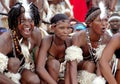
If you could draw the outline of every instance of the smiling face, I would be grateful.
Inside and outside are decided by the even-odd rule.
[[[30,37],[34,27],[34,20],[33,22],[32,18],[25,17],[25,13],[23,13],[19,16],[21,17],[18,17],[18,29],[21,35],[25,38],[26,38]]]

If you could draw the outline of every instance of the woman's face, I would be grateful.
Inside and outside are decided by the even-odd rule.
[[[25,17],[25,13],[22,13],[20,17],[18,19],[18,29],[21,35],[25,38],[26,38],[30,37],[34,27],[34,20],[33,22],[32,18],[27,18]]]
[[[106,29],[108,26],[107,18],[100,19],[100,18],[99,14],[93,21],[93,22],[90,23],[92,31],[95,31],[93,32],[99,35],[102,35],[106,30]]]
[[[63,40],[65,40],[71,32],[71,28],[70,24],[68,20],[63,20],[65,21],[58,21],[55,25],[53,31],[54,29],[54,34],[59,38]]]

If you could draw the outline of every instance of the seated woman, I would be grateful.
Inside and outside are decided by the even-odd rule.
[[[59,84],[57,83],[59,79],[58,80],[59,74],[61,72],[58,72],[62,69],[60,69],[61,63],[63,63],[65,59],[64,60],[65,56],[65,51],[67,47],[71,45],[71,37],[70,39],[69,34],[71,29],[70,26],[70,22],[68,18],[65,14],[56,14],[56,15],[52,17],[51,22],[52,28],[54,32],[54,34],[47,36],[42,39],[42,41],[40,49],[38,58],[36,68],[37,72],[39,75],[42,80],[43,78],[43,81],[49,84]]]
[[[17,84],[40,84],[40,80],[36,73],[34,71],[34,62],[31,55],[29,54],[32,52],[33,48],[37,47],[37,49],[40,45],[41,41],[41,35],[40,31],[37,27],[39,24],[40,18],[39,14],[38,9],[34,4],[20,3],[16,3],[10,10],[8,14],[8,19],[9,29],[8,31],[3,33],[0,37],[0,73],[0,83],[3,84],[13,84],[15,83],[11,83],[10,80],[16,83]]]
[[[112,38],[104,50],[102,56],[100,60],[100,68],[103,75],[109,84],[120,84],[120,33],[118,33],[114,35],[113,36]],[[111,70],[113,70],[110,65],[109,63],[112,58],[114,53],[115,53],[118,58],[116,61],[115,65],[113,66],[115,66],[114,71]]]
[[[96,76],[95,74],[99,75],[97,76],[101,75],[99,70],[99,66],[98,61],[102,52],[103,49],[110,39],[111,38],[106,31],[107,26],[108,26],[106,13],[104,9],[101,9],[101,6],[104,8],[104,5],[102,4],[100,7],[92,7],[88,12],[85,19],[85,22],[87,26],[87,28],[86,30],[82,30],[78,32],[78,33],[73,36],[73,45],[70,47],[66,49],[66,54],[65,58],[68,62],[69,69],[68,69],[71,74],[68,76],[69,80],[70,81],[74,84],[77,84],[77,80],[80,84],[92,84],[92,82]],[[77,79],[77,70],[80,70],[79,76],[78,80]],[[96,84],[98,84],[97,82]]]

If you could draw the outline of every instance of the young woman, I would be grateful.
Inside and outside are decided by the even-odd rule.
[[[25,84],[40,84],[40,80],[38,76],[34,73],[34,61],[30,54],[35,47],[39,47],[41,42],[41,34],[38,28],[37,27],[39,24],[40,18],[39,14],[38,9],[34,4],[20,3],[16,3],[11,9],[8,14],[8,16],[9,30],[1,35],[0,38],[0,61],[1,59],[0,68],[1,66],[0,75],[1,73],[0,79],[0,83],[3,84],[10,84],[10,81],[8,78],[12,79],[10,80],[12,81],[18,84],[20,83]],[[4,77],[7,76],[6,78]],[[12,82],[11,84],[13,84]]]
[[[105,10],[102,12],[100,8],[96,7],[92,7],[88,12],[85,20],[87,25],[87,29],[86,30],[82,30],[73,36],[73,45],[71,47],[67,48],[66,52],[66,56],[65,56],[69,63],[68,64],[69,68],[69,72],[71,73],[69,77],[69,81],[73,82],[70,84],[77,84],[77,74],[77,70],[82,70],[81,75],[80,73],[80,78],[78,80],[80,83],[81,84],[92,84],[92,82],[95,77],[92,73],[97,73],[95,74],[100,75],[100,72],[98,66],[98,61],[100,57],[101,53],[105,46],[108,42],[110,38],[110,36],[106,33],[105,32],[108,24],[107,22],[107,18]]]
[[[104,50],[102,56],[100,60],[100,68],[103,75],[109,84],[120,84],[120,33],[118,33],[114,35],[113,36],[112,38]],[[113,73],[112,69],[109,63],[112,58],[114,54],[116,55],[118,59],[117,58],[115,65],[116,63],[116,68],[114,70],[116,71],[113,71],[117,73]]]
[[[58,80],[60,68],[61,63],[64,62],[65,53],[65,49],[69,46],[71,45],[71,41],[69,37],[70,29],[71,31],[70,24],[68,17],[64,14],[56,14],[53,18],[52,16],[51,22],[52,28],[54,32],[54,34],[49,36],[46,36],[46,37],[42,39],[42,41],[39,54],[38,58],[37,63],[36,69],[38,74],[39,74],[40,78],[44,80],[46,83],[51,84],[59,84],[57,83],[59,79]]]

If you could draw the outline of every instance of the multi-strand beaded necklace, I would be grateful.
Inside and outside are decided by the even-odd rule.
[[[93,48],[90,40],[90,37],[88,29],[87,28],[86,33],[87,40],[89,51],[91,58],[94,62],[95,64],[96,62],[96,51],[97,53],[96,48]],[[98,41],[97,49],[98,47],[99,49],[99,45],[101,45],[102,40],[102,35]]]

